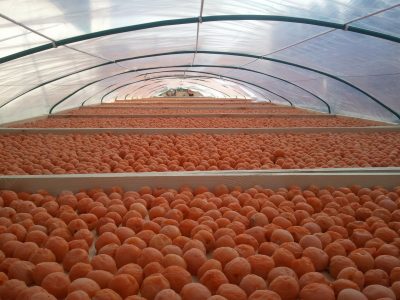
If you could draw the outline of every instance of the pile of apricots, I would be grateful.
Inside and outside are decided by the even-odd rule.
[[[43,119],[25,123],[12,125],[15,128],[263,128],[298,127],[346,127],[375,126],[381,124],[373,121],[343,117],[322,117],[304,116],[294,118],[283,116],[267,118],[253,117],[228,117],[152,117],[130,118],[124,117],[120,118],[98,117],[51,118]]]
[[[171,134],[164,135],[116,134],[107,133],[93,134],[4,134],[0,140],[0,174],[41,174],[133,172],[196,171],[277,169],[341,168],[350,167],[400,167],[400,148],[393,145],[400,145],[400,132],[350,133],[341,133],[296,133],[244,134]]]
[[[355,185],[342,188],[310,186],[304,189],[294,186],[274,190],[259,186],[244,188],[219,185],[211,189],[201,186],[193,188],[185,185],[178,189],[143,187],[135,191],[125,191],[121,188],[83,190],[76,193],[67,190],[53,196],[44,189],[31,193],[0,190],[0,299],[15,300],[29,299],[36,300],[216,300],[317,300],[357,300],[400,299],[400,186],[389,189],[378,186],[368,188]]]
[[[205,108],[191,109],[182,108],[176,109],[149,108],[119,107],[105,107],[98,106],[94,107],[86,107],[65,112],[61,114],[76,115],[121,115],[130,114],[128,115],[153,114],[181,115],[190,114],[245,114],[281,114],[285,115],[290,114],[315,114],[314,112],[305,110],[290,108],[275,108],[275,107],[266,109],[252,108],[230,109],[229,108],[225,109]]]

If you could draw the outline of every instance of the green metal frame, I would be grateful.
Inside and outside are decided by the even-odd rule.
[[[264,98],[269,102],[271,103],[271,99],[270,101],[267,96],[259,91],[258,91],[246,84],[242,82],[238,82],[230,79],[224,78],[225,81],[228,81],[233,83],[242,85],[248,89],[252,90],[255,93],[260,95]],[[220,77],[210,76],[194,76],[192,77],[199,78],[213,79],[217,79]],[[137,89],[136,89],[128,94],[128,95],[132,94],[141,88],[147,86],[151,84],[146,84]],[[167,72],[169,71],[161,71],[163,72],[158,72],[146,73],[146,75],[151,74]],[[161,79],[156,79],[159,80],[163,80]],[[191,76],[190,78],[192,78]],[[193,72],[194,74],[194,71]]]
[[[197,17],[190,18],[185,18],[159,21],[115,28],[81,35],[59,40],[51,43],[32,48],[16,53],[0,58],[0,64],[6,62],[29,55],[51,49],[58,46],[66,45],[91,39],[122,33],[160,27],[198,23],[200,19]],[[233,21],[246,21],[250,20],[263,21],[274,21],[281,22],[298,23],[331,28],[344,30],[387,40],[398,43],[400,43],[400,38],[395,36],[361,28],[351,25],[306,18],[292,17],[288,16],[266,15],[218,15],[214,16],[204,16],[201,18],[201,22]]]
[[[52,114],[53,110],[59,105],[75,94],[87,87],[110,77],[105,77],[107,78],[100,79],[89,83],[76,90],[70,94],[66,96],[52,106],[48,114]],[[221,76],[220,74],[210,73],[208,73],[218,77],[222,77],[237,80],[237,81],[246,83],[266,91],[275,95],[285,100],[292,106],[294,106],[293,105],[290,100],[287,99],[264,88],[249,82],[244,81],[240,79],[227,77],[228,76]],[[178,67],[185,68],[189,65],[182,65],[180,66],[163,67],[151,68],[147,68],[142,70],[151,70]],[[135,83],[142,82],[150,80],[155,78],[147,78],[149,79],[145,79],[134,82]],[[110,91],[101,98],[101,102],[103,101],[104,97],[115,90],[115,89]],[[189,72],[194,72],[192,71],[186,71]]]
[[[318,99],[326,105],[329,113],[331,112],[331,108],[327,102],[318,96],[311,92],[291,82],[281,78],[265,73],[241,67],[228,66],[206,65],[179,65],[175,66],[155,67],[150,68],[146,68],[128,71],[123,72],[111,75],[87,84],[71,94],[65,97],[54,105],[51,109],[50,114],[54,108],[74,94],[82,89],[86,88],[86,87],[103,80],[117,76],[134,72],[167,68],[185,67],[187,68],[191,67],[196,68],[196,67],[217,68],[225,68],[230,69],[241,70],[250,72],[277,79],[294,86],[312,95]],[[282,98],[289,102],[293,107],[293,104],[287,99],[267,89],[263,89]],[[239,79],[234,78],[238,81]],[[245,82],[247,81],[242,81]]]
[[[90,99],[96,95],[113,86],[117,84],[113,84],[106,87],[107,88],[101,89],[101,90],[97,92],[93,95],[89,97],[85,100],[82,102],[81,106],[85,106],[83,105]]]
[[[239,79],[223,75],[208,72],[181,70],[170,70],[168,71],[163,71],[166,72],[187,72],[207,74],[229,79],[236,80],[240,82],[246,83],[266,91],[283,99],[289,103],[292,107],[294,106],[292,102],[288,99],[280,95],[265,88],[249,82]],[[101,99],[101,103],[103,103],[104,98],[108,95],[116,90],[131,84],[133,83],[129,83],[118,87],[108,92],[104,95],[103,95]],[[159,69],[168,68],[181,67],[185,68],[191,65],[183,65],[181,66],[162,67],[156,68],[151,68],[154,69]],[[53,106],[49,113],[51,114],[53,109],[57,106],[56,105],[60,104],[62,102],[58,102],[55,106]],[[159,73],[163,73],[161,72],[152,72],[150,73],[146,73],[146,75],[154,74]],[[154,78],[152,78],[148,78],[147,80],[150,80]],[[71,96],[77,92],[76,90]],[[68,98],[64,98],[63,101],[64,101]],[[192,66],[195,67],[195,65]]]
[[[281,60],[265,57],[261,57],[254,55],[242,53],[227,52],[209,51],[204,51],[198,50],[197,53],[202,54],[225,55],[244,57],[253,58],[257,58],[261,60],[269,61],[282,64],[287,65],[323,75],[333,79],[341,82],[346,85],[355,89],[366,96],[371,100],[387,110],[397,117],[400,121],[400,114],[395,111],[380,101],[380,100],[351,83],[332,74],[308,67],[301,65],[292,63],[287,61]],[[59,77],[43,83],[34,87],[31,89],[18,95],[4,103],[0,107],[1,108],[25,94],[30,92],[40,87],[58,80],[89,70],[99,67],[105,66],[113,63],[112,62],[109,62],[93,66],[74,72]],[[116,62],[120,62],[133,60],[147,58],[162,56],[167,55],[192,54],[197,51],[175,51],[173,52],[167,52],[127,58],[116,60]]]
[[[327,106],[328,113],[331,113],[331,108],[329,104],[326,101],[315,94],[300,86],[282,78],[265,73],[258,71],[246,68],[241,67],[229,66],[209,65],[191,65],[191,67],[208,67],[213,68],[211,67],[218,68],[224,68],[247,71],[276,79],[284,82],[290,85],[292,85],[309,94],[316,98],[322,102]]]
[[[224,92],[220,91],[217,89],[205,86],[205,85],[198,83],[194,83],[196,84],[200,86],[201,86],[211,89],[228,97],[230,96]],[[145,87],[150,85],[154,83],[151,83],[147,85],[143,85],[141,86],[133,92],[131,92],[128,94],[126,95],[132,94],[138,90]]]

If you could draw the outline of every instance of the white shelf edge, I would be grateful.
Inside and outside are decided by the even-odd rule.
[[[313,184],[323,187],[328,185],[338,187],[356,184],[366,187],[378,185],[390,188],[400,185],[400,168],[375,168],[375,170],[359,169],[336,170],[332,169],[299,170],[253,171],[244,171],[168,172],[122,173],[45,175],[22,175],[0,176],[0,189],[10,189],[18,191],[34,192],[40,189],[45,189],[52,193],[58,193],[64,190],[70,190],[76,192],[80,190],[98,187],[107,188],[115,186],[120,186],[127,190],[135,190],[143,186],[174,188],[178,188],[183,185],[198,186],[203,185],[211,188],[219,184],[225,184],[231,187],[238,185],[246,188],[258,185],[274,189],[294,185],[304,187]]]
[[[396,132],[400,131],[400,126],[380,126],[358,127],[287,127],[265,128],[0,128],[0,134],[24,134],[28,133],[37,134],[41,133],[58,134],[66,134],[75,133],[86,134],[103,133],[126,134],[190,134],[194,133],[215,134],[252,134],[275,133],[326,133],[361,132],[367,133],[374,132]]]

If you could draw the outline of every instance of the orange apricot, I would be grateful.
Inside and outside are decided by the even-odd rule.
[[[41,286],[51,294],[58,298],[65,298],[68,293],[68,290],[71,282],[68,276],[62,272],[53,272],[55,273],[51,273],[44,277],[42,281]]]
[[[365,272],[369,270],[374,268],[374,263],[375,265],[374,259],[370,253],[366,250],[362,249],[357,249],[353,251],[347,256],[355,263],[355,264],[360,271]]]
[[[119,239],[121,243],[124,243],[124,241],[131,237],[135,236],[135,232],[131,229],[127,227],[119,227],[113,232],[116,234]]]
[[[69,250],[77,248],[84,249],[85,251],[89,251],[89,246],[86,241],[87,240],[81,239],[77,239],[69,241]]]
[[[215,241],[214,237],[212,233],[205,230],[200,230],[195,234],[193,235],[193,239],[201,241],[204,245],[207,251],[207,252],[213,250],[214,248]]]
[[[63,261],[63,265],[64,269],[68,271],[77,263],[81,262],[85,263],[89,263],[89,258],[88,254],[85,250],[78,248],[69,251],[64,257]]]
[[[164,255],[171,254],[175,254],[181,256],[182,256],[183,253],[182,249],[178,246],[174,245],[166,245],[161,251],[162,254]]]
[[[303,248],[301,247],[299,243],[295,242],[286,242],[282,244],[281,243],[280,247],[288,250],[296,257],[294,258],[299,258],[301,257],[303,252]]]
[[[263,290],[267,288],[267,287],[266,283],[264,279],[256,275],[252,274],[249,274],[244,277],[243,278],[240,283],[240,288],[244,290],[249,297],[254,291],[259,290]]]
[[[262,278],[266,279],[269,273],[275,266],[274,260],[270,257],[266,255],[258,254],[247,257],[247,259],[250,264],[252,273],[261,277]]]
[[[377,285],[388,286],[389,284],[389,278],[388,274],[384,271],[379,269],[371,269],[364,273],[365,286],[372,285]]]
[[[332,287],[336,295],[338,295],[341,290],[348,288],[359,290],[360,290],[359,286],[354,282],[347,279],[337,279],[332,283]]]
[[[384,270],[387,274],[390,274],[393,268],[398,267],[400,267],[400,261],[397,257],[389,255],[380,255],[375,258],[375,268]]]
[[[4,299],[16,299],[17,295],[23,291],[27,288],[26,283],[17,279],[11,279],[6,281],[1,285],[0,286],[0,296]]]
[[[118,268],[119,268],[129,263],[136,263],[138,259],[142,252],[139,248],[131,244],[124,244],[122,245],[116,249],[115,254],[115,262]]]
[[[391,283],[393,283],[397,281],[400,281],[400,267],[394,267],[390,273],[390,277]]]
[[[105,232],[99,236],[95,243],[95,247],[97,251],[98,250],[102,248],[104,246],[108,244],[114,243],[118,245],[121,245],[121,243],[118,237],[113,233],[109,232]]]
[[[313,263],[311,259],[307,257],[303,257],[298,259],[293,260],[291,264],[291,268],[295,271],[298,276],[299,277],[300,277],[305,274],[310,272],[314,272],[315,270],[314,264]]]
[[[342,269],[339,273],[336,279],[346,279],[351,281],[357,284],[360,290],[362,290],[364,286],[365,279],[364,278],[364,274],[360,271],[353,267],[349,267]]]
[[[56,260],[55,256],[51,250],[44,248],[38,248],[40,249],[36,249],[29,257],[29,261],[35,264],[37,264],[41,262],[55,262]]]
[[[106,288],[97,291],[92,299],[95,300],[123,300],[119,294],[112,290],[110,289]]]
[[[181,300],[181,298],[174,290],[170,289],[164,289],[157,293],[157,294],[154,299],[155,300]]]
[[[287,230],[281,229],[277,229],[272,232],[272,234],[270,240],[272,242],[279,245],[285,242],[293,242],[294,240],[292,235]]]
[[[68,288],[68,293],[71,293],[78,290],[84,291],[86,293],[91,297],[93,297],[95,293],[99,290],[100,290],[100,286],[93,280],[88,278],[78,278],[71,282],[71,283]]]
[[[187,283],[182,289],[180,293],[182,300],[205,300],[212,296],[211,295],[210,291],[203,285],[198,283]]]
[[[305,249],[304,248],[303,255],[305,257],[309,257],[314,265],[316,271],[322,271],[328,267],[329,260],[329,256],[321,249],[313,247],[309,247]]]
[[[112,257],[114,257],[117,249],[120,247],[118,244],[113,243],[103,246],[98,252],[97,250],[97,254],[106,254]]]
[[[243,277],[251,273],[251,265],[245,258],[239,257],[233,259],[226,264],[224,268],[224,273],[230,282],[234,284],[239,284]]]
[[[35,266],[35,265],[30,262],[26,261],[14,261],[10,266],[8,270],[8,278],[13,279],[17,279],[25,282],[28,286],[32,284],[33,282],[33,270]]]
[[[103,270],[91,270],[86,274],[86,278],[88,278],[94,281],[99,285],[101,289],[105,289],[108,285],[108,282],[112,280],[113,276],[111,273]]]
[[[310,283],[302,288],[300,292],[300,298],[306,300],[318,299],[335,300],[335,294],[331,287],[330,288],[327,284],[317,283]]]
[[[162,258],[162,265],[165,267],[167,267],[171,265],[176,265],[181,266],[181,267],[186,269],[187,265],[185,261],[182,257],[175,254],[168,254]]]
[[[268,290],[255,290],[248,298],[248,300],[262,300],[266,299],[271,300],[281,300],[281,297],[276,293],[272,291]]]
[[[205,272],[201,278],[200,276],[200,282],[210,290],[212,294],[215,294],[220,285],[224,284],[229,282],[225,275],[222,271],[216,269],[212,269]]]
[[[274,253],[272,256],[276,266],[291,266],[293,260],[295,260],[295,257],[292,252],[284,248],[278,248]]]
[[[157,249],[160,250],[166,246],[172,244],[172,240],[166,235],[162,234],[155,234],[150,240],[148,244],[149,246]]]
[[[298,279],[297,274],[291,269],[287,267],[275,267],[268,273],[267,280],[270,283],[276,278],[280,276],[289,276],[293,277],[297,282]]]
[[[87,300],[91,299],[87,293],[81,290],[76,290],[70,293],[69,293],[65,299],[66,300]]]
[[[369,300],[376,300],[382,298],[388,298],[393,300],[397,299],[394,293],[390,288],[383,286],[375,284],[367,286],[363,289],[363,293],[368,299]]]
[[[271,242],[264,242],[260,244],[258,251],[259,254],[267,255],[268,256],[272,256],[275,251],[279,248],[279,245],[276,244]]]
[[[116,263],[115,262],[113,258],[108,255],[104,254],[100,254],[95,256],[91,259],[90,265],[91,264],[94,270],[104,270],[109,272],[113,274],[116,273],[117,269]]]
[[[303,237],[302,237],[299,242],[300,246],[302,246],[303,249],[305,249],[309,247],[313,247],[317,248],[322,249],[322,244],[320,240],[316,236],[312,235],[307,235]]]
[[[29,260],[29,258],[33,252],[40,248],[35,243],[31,242],[24,242],[22,246],[15,249],[13,255],[13,256],[22,260]]]
[[[147,247],[147,243],[141,239],[135,236],[136,237],[131,237],[125,240],[124,243],[125,244],[133,245],[139,248],[139,249],[143,249]]]
[[[139,265],[132,263],[125,265],[118,270],[116,274],[128,274],[134,277],[136,280],[139,286],[140,286],[143,280],[143,270]]]
[[[218,291],[217,289],[216,295],[219,295],[224,297],[228,300],[246,300],[247,296],[245,292],[239,286],[232,284],[227,283],[219,286]]]
[[[330,273],[333,277],[333,278],[337,278],[337,276],[342,269],[349,267],[356,267],[355,263],[350,259],[344,256],[341,256],[337,255],[332,257],[329,265],[329,269]]]
[[[181,235],[180,229],[176,226],[172,225],[167,225],[161,228],[159,233],[167,236],[172,240]]]
[[[161,274],[157,273],[158,274],[153,274],[149,276],[144,279],[140,289],[141,296],[142,296],[147,299],[152,300],[154,299],[158,292],[164,289],[169,289],[170,287],[169,281]]]
[[[201,278],[205,272],[209,270],[214,269],[222,271],[222,266],[220,262],[214,259],[210,259],[203,263],[203,265],[198,269],[197,276],[199,278]]]
[[[66,253],[68,252],[69,248],[68,242],[63,239],[63,238],[56,236],[50,236],[46,242],[45,247],[46,248],[50,250],[54,253],[57,262],[62,262],[63,259]]]
[[[75,279],[84,277],[93,269],[91,265],[86,263],[77,263],[71,268],[69,272],[69,276],[71,281],[75,280]]]
[[[200,250],[196,248],[191,248],[193,249],[188,250],[184,253],[183,257],[187,264],[187,268],[190,273],[194,275],[196,275],[198,271],[198,270],[207,259],[204,253]]]
[[[114,276],[115,277],[109,282],[108,287],[116,292],[123,298],[125,298],[131,295],[136,295],[139,289],[139,286],[135,278],[132,276],[128,274],[119,274]]]
[[[147,277],[153,274],[160,273],[162,273],[164,269],[165,269],[161,263],[157,262],[150,262],[150,263],[146,265],[143,269],[144,277]]]
[[[364,294],[357,290],[351,289],[344,289],[340,291],[337,297],[337,300],[368,300],[368,299]]]
[[[162,273],[162,274],[169,282],[170,286],[175,292],[180,293],[182,288],[187,284],[193,281],[190,273],[186,270],[181,267],[177,266],[168,266]]]
[[[310,272],[301,276],[300,280],[299,278],[299,285],[301,290],[304,286],[305,286],[311,283],[319,283],[328,284],[328,282],[324,275],[322,273],[318,272]]]
[[[156,262],[161,263],[162,261],[163,256],[161,252],[158,250],[154,248],[149,247],[143,249],[141,254],[138,258],[137,260],[137,264],[138,264],[143,268],[148,264],[152,262]]]
[[[299,285],[296,279],[291,276],[287,276],[283,275],[284,276],[279,276],[272,280],[269,285],[269,289],[275,292],[280,295],[282,299],[288,299],[286,300],[296,299],[299,292]]]

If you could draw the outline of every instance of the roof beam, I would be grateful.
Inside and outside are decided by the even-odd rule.
[[[203,54],[225,55],[254,58],[259,58],[259,59],[287,65],[323,75],[335,80],[339,81],[344,84],[350,87],[355,89],[360,92],[366,96],[371,100],[387,110],[397,117],[400,121],[400,114],[395,111],[386,105],[378,99],[355,85],[339,77],[329,73],[301,65],[293,63],[283,60],[275,59],[267,57],[261,57],[251,54],[231,52],[211,51],[202,50],[197,52]],[[70,76],[89,70],[99,67],[105,66],[111,63],[105,63],[99,65],[93,66],[74,72],[59,77],[48,81],[38,85],[20,94],[0,105],[0,109],[1,108],[20,97],[40,87],[45,85]],[[134,57],[127,58],[116,60],[118,62],[140,59],[154,57],[169,55],[173,55],[188,54],[193,53],[192,49],[187,51],[178,51],[158,53]],[[268,76],[270,74],[265,74]],[[133,72],[138,70],[134,70]]]
[[[225,78],[222,79],[225,81],[226,81],[241,85],[252,91],[252,92],[257,94],[261,96],[268,101],[271,102],[265,94],[263,94],[259,91],[258,91],[254,88],[242,82],[237,82],[233,80]],[[205,78],[220,79],[218,75],[218,77],[208,76],[193,76],[196,78]],[[152,72],[151,74],[167,72],[168,71],[163,71],[161,72]],[[192,73],[195,73],[195,71],[192,71]],[[133,92],[128,93],[131,94],[133,94]],[[163,80],[161,79],[156,79],[159,80]],[[141,88],[137,89],[138,90]],[[192,78],[191,76],[190,78]],[[136,91],[135,89],[134,91]]]
[[[292,107],[294,106],[292,102],[288,99],[270,90],[252,83],[239,79],[222,75],[208,72],[197,71],[183,70],[176,70],[174,71],[163,71],[166,72],[193,72],[207,74],[218,76],[224,78],[233,79],[241,82],[246,83],[259,88],[279,97],[283,99],[289,103]],[[109,94],[119,89],[128,85],[130,84],[125,84],[114,89],[105,94],[101,99],[101,103],[103,103],[104,98]],[[53,109],[59,104],[68,99],[70,97],[68,96],[61,101],[57,103],[51,109],[49,113],[51,114]],[[160,72],[155,72],[151,73],[146,73],[149,74],[162,73]],[[182,65],[184,66],[174,66],[177,67],[187,67],[187,65]],[[71,96],[80,90],[80,89],[71,94]],[[161,67],[163,68],[155,68],[158,69],[162,69],[166,67]],[[150,78],[148,80],[152,79],[154,78]]]
[[[122,33],[160,27],[197,23],[200,19],[197,17],[190,18],[185,18],[159,21],[133,25],[109,29],[85,34],[51,42],[51,43],[32,48],[22,51],[0,58],[0,64],[29,55],[47,50],[59,46],[83,41],[95,38]],[[339,29],[345,30],[378,38],[388,40],[393,42],[400,43],[400,37],[398,37],[380,32],[360,28],[347,24],[323,21],[322,20],[296,17],[273,15],[217,15],[213,16],[204,16],[201,18],[202,22],[233,21],[255,20],[258,21],[272,21],[279,22],[298,23],[324,27]]]
[[[110,77],[103,78],[89,83],[76,90],[70,94],[66,96],[56,103],[50,108],[49,114],[52,114],[53,110],[59,105],[64,102],[72,96],[87,87],[93,84],[97,83],[101,81],[109,78],[114,76],[108,76]],[[288,102],[291,106],[293,106],[292,102],[284,97],[260,86],[254,84],[240,79],[224,76],[222,76],[230,79],[234,79],[238,81],[246,83],[257,87],[281,98]],[[159,67],[157,68],[146,68],[146,70],[150,70],[168,68],[173,68],[171,67]],[[114,89],[103,96],[101,101],[101,103],[104,98],[107,95],[117,89]],[[189,65],[183,65],[181,66],[174,66],[176,67],[180,67],[184,68],[188,66]],[[208,73],[214,75],[222,77],[220,74]],[[137,82],[139,82],[148,80],[150,79],[146,79]],[[191,71],[186,71],[189,72],[193,72]],[[152,79],[154,78],[149,78]]]

